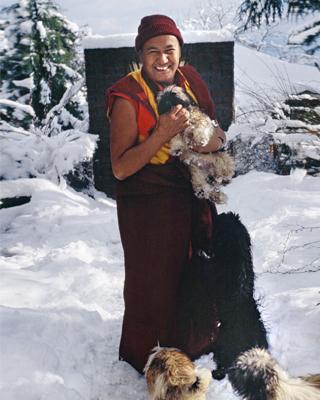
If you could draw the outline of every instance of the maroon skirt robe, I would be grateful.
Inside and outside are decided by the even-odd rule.
[[[138,371],[142,372],[152,348],[157,345],[181,348],[177,326],[177,313],[178,295],[183,269],[188,268],[192,244],[192,236],[197,243],[208,239],[211,231],[212,215],[216,210],[204,200],[199,200],[194,197],[187,168],[176,161],[159,166],[149,164],[137,173],[123,181],[117,183],[117,208],[120,233],[124,251],[125,267],[124,298],[125,308],[119,354],[119,358],[128,362]],[[217,318],[213,315],[211,337],[193,338],[191,332],[187,348],[183,348],[192,359],[209,350],[212,340],[216,335]]]

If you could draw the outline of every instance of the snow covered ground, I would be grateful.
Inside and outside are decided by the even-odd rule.
[[[23,179],[0,182],[1,196],[32,195],[30,203],[0,211],[2,243],[0,258],[1,273],[0,290],[0,398],[6,400],[64,400],[147,399],[145,380],[125,363],[117,360],[117,354],[123,308],[122,293],[124,273],[122,251],[117,224],[115,202],[101,195],[94,200],[63,185],[59,186],[45,179]],[[219,207],[219,212],[231,210],[239,213],[252,235],[255,270],[257,274],[257,296],[262,297],[262,314],[267,326],[273,355],[293,374],[319,373],[320,347],[320,297],[319,246],[320,216],[320,178],[312,178],[297,170],[290,176],[277,176],[272,174],[253,172],[236,178],[226,189],[230,199],[228,205]],[[208,399],[232,400],[236,398],[227,379],[221,382],[212,382]],[[214,367],[209,355],[199,359],[198,364]]]

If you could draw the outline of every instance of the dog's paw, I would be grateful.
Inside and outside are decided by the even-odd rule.
[[[170,154],[173,156],[180,157],[183,153],[182,149],[180,148],[174,148],[170,149]]]
[[[202,189],[194,189],[195,196],[199,198],[199,199],[203,199],[206,198],[206,194],[204,190]]]
[[[210,174],[208,174],[206,178],[206,182],[211,185],[215,184],[217,181],[216,177],[214,175]]]
[[[216,204],[227,204],[228,198],[224,193],[220,192],[219,193],[215,192],[212,196],[211,194],[209,201],[210,200]]]

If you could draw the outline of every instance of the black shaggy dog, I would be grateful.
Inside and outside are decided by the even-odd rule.
[[[217,379],[222,379],[241,353],[254,347],[268,348],[266,333],[254,296],[254,276],[251,249],[251,242],[249,234],[246,228],[241,222],[239,216],[230,212],[220,214],[215,218],[211,246],[205,252],[200,249],[193,257],[190,265],[183,278],[181,291],[179,324],[182,333],[192,331],[199,336],[210,329],[213,308],[217,308],[221,323],[217,340],[211,345],[217,367],[212,376]]]

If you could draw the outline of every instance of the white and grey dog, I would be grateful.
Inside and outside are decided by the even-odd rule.
[[[189,166],[193,189],[197,197],[202,198],[206,198],[218,204],[227,202],[227,197],[221,190],[222,184],[230,181],[234,173],[234,162],[230,155],[225,152],[218,151],[213,153],[201,153],[191,150],[197,146],[203,146],[207,145],[214,134],[214,125],[212,120],[195,105],[190,97],[181,87],[174,85],[170,85],[157,95],[159,115],[163,114],[170,111],[171,107],[180,104],[190,112],[189,125],[182,133],[175,136],[170,142],[170,151],[172,155],[179,156],[182,162]]]
[[[320,400],[320,375],[312,375],[304,377],[294,378],[289,376],[271,356],[267,350],[259,348],[253,348],[242,353],[237,359],[233,367],[228,371],[228,375],[234,389],[243,399],[250,400]]]
[[[208,387],[212,379],[211,371],[204,368],[200,369],[196,368],[192,361],[180,350],[173,348],[167,348],[155,347],[151,352],[144,370],[148,388],[152,400],[205,400]]]

